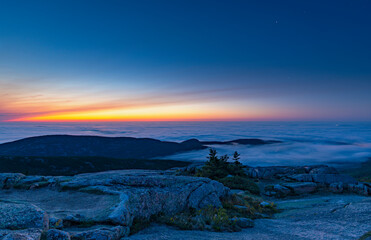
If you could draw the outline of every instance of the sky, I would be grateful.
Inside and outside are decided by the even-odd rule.
[[[269,1],[265,0],[249,1],[190,0],[124,1],[105,0],[23,1],[0,1],[0,121],[175,121],[220,120],[224,121],[245,120],[330,120],[371,121],[371,0],[327,1]]]

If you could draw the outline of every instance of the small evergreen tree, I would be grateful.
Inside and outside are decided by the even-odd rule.
[[[215,149],[210,149],[208,160],[202,168],[197,174],[198,176],[205,177],[216,180],[226,177],[229,173],[228,168],[228,162],[229,156],[225,155],[219,158]]]
[[[238,176],[246,176],[245,172],[244,172],[242,163],[238,160],[240,159],[240,154],[236,151],[235,150],[233,157],[234,163],[229,166],[230,172],[231,175]]]
[[[209,155],[207,158],[208,160],[205,164],[196,174],[197,176],[202,177],[206,177],[211,179],[216,180],[233,189],[238,189],[247,190],[254,194],[259,194],[259,187],[251,180],[247,176],[244,171],[243,164],[239,161],[240,155],[237,151],[233,155],[233,163],[228,161],[229,157],[226,155],[218,157],[215,149],[210,149]]]
[[[235,150],[233,157],[234,162],[236,165],[240,165],[242,163],[239,162],[240,156],[240,154],[236,151]]]

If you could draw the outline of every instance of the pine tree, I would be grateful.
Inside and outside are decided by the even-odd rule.
[[[197,175],[199,176],[206,177],[216,180],[226,177],[229,173],[228,168],[228,162],[229,156],[225,155],[219,158],[215,149],[210,149],[208,160],[205,164],[205,166],[199,171]]]
[[[233,157],[234,163],[229,166],[230,174],[236,176],[246,176],[245,172],[244,172],[242,163],[238,160],[240,159],[240,154],[236,151],[235,150]]]
[[[233,157],[233,161],[234,159],[235,164],[242,164],[239,162],[240,156],[240,154],[236,151],[235,150]]]

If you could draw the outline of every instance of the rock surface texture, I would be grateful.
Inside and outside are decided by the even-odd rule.
[[[230,196],[231,191],[220,183],[206,178],[179,176],[180,170],[157,171],[141,170],[122,170],[115,171],[81,174],[73,176],[27,176],[17,173],[0,173],[0,240],[38,240],[42,239],[51,240],[113,240],[126,239],[132,229],[159,214],[171,216],[189,209],[199,209],[211,206],[222,207],[221,199]],[[275,219],[260,219],[236,218],[236,224],[244,230],[238,233],[221,233],[190,231],[184,232],[161,226],[152,227],[128,238],[129,239],[291,239],[355,239],[371,229],[371,187],[370,183],[361,183],[348,176],[338,174],[334,168],[322,165],[320,166],[290,167],[267,167],[247,168],[245,172],[259,183],[265,184],[262,197],[268,199],[275,198],[276,205],[283,211],[275,215]],[[270,207],[270,202],[262,202],[260,207]],[[248,207],[238,205],[242,212]],[[238,194],[245,191],[233,190]]]
[[[246,173],[249,177],[264,180],[272,180],[279,181],[279,183],[272,185],[265,186],[265,194],[268,196],[283,197],[290,195],[297,195],[311,193],[321,189],[335,193],[354,193],[367,196],[371,195],[371,184],[359,182],[349,175],[339,174],[335,168],[324,165],[317,165],[315,166],[304,166],[292,167],[288,166],[258,167],[251,167],[246,169]]]
[[[0,174],[0,230],[1,228],[0,239],[40,239],[42,233],[49,239],[119,239],[128,235],[134,219],[148,220],[152,215],[161,214],[172,215],[190,208],[199,209],[210,205],[217,207],[221,206],[220,198],[229,195],[229,190],[220,183],[209,179],[174,175],[173,172],[161,171],[129,170],[122,170],[78,175],[71,177],[51,177],[27,176],[20,174]],[[92,226],[84,230],[80,228],[76,232],[76,226],[86,226]],[[36,233],[28,234],[27,231],[34,233],[33,229],[37,229]],[[105,224],[98,228],[94,226]]]
[[[225,232],[185,231],[181,231],[171,227],[155,225],[125,239],[128,240],[166,240],[170,239],[175,240],[207,240],[211,239],[220,240],[233,240],[237,239],[244,240],[283,240],[353,240],[357,239],[371,229],[371,197],[355,195],[337,195],[324,196],[316,195],[291,199],[279,200],[276,203],[278,208],[283,212],[276,215],[274,219],[258,219],[254,221],[255,225],[254,228],[244,229],[240,232],[229,233]]]
[[[0,229],[20,229],[35,228],[44,230],[49,228],[49,220],[48,216],[46,212],[37,207],[32,204],[26,203],[12,203],[0,201]]]

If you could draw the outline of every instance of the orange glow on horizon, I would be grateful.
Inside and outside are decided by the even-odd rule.
[[[252,121],[257,120],[268,119],[271,117],[258,111],[248,112],[245,111],[243,114],[235,109],[219,109],[212,106],[186,105],[177,106],[174,105],[170,106],[163,106],[132,109],[110,109],[95,111],[68,112],[54,113],[24,117],[8,120],[8,122],[89,122],[93,121],[100,122],[137,121],[247,121],[245,120]]]
[[[15,84],[8,80],[0,78],[0,114],[0,121],[11,122],[93,122],[146,121],[259,121],[282,120],[299,114],[274,103],[250,99],[245,100],[229,98],[229,89],[225,92],[218,90],[202,90],[193,92],[188,89],[171,89],[166,92],[155,90],[149,92],[137,90],[126,90],[119,86],[109,91],[101,90],[99,84],[91,90],[77,84],[70,83],[65,87],[46,82],[23,82]],[[222,97],[226,94],[226,100]]]

